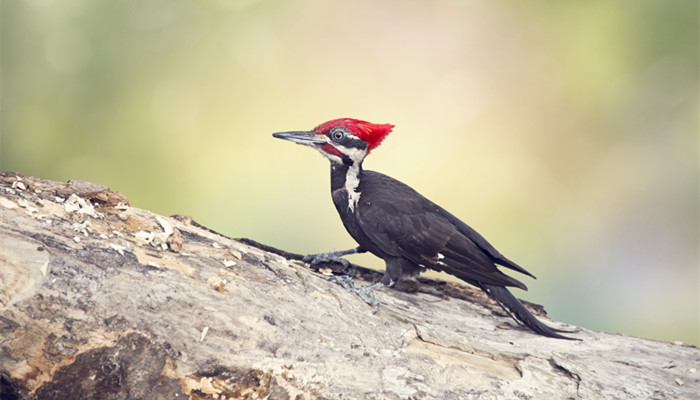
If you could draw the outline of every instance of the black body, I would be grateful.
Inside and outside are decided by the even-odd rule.
[[[477,232],[445,210],[424,197],[407,185],[386,175],[377,172],[360,170],[358,192],[360,197],[354,211],[348,207],[348,194],[344,187],[348,166],[332,165],[331,182],[333,201],[346,229],[362,248],[385,260],[387,267],[383,282],[387,286],[403,277],[415,275],[426,268],[446,272],[470,283],[478,282],[494,285],[518,287],[527,290],[523,283],[503,273],[496,268],[496,263],[533,277],[529,272],[504,257]]]
[[[496,265],[500,265],[533,277],[530,273],[502,255],[476,231],[442,208],[421,195],[410,187],[397,180],[378,172],[359,170],[359,184],[356,191],[361,194],[354,211],[350,211],[345,183],[348,166],[331,164],[331,184],[333,201],[346,229],[360,247],[385,261],[386,268],[382,283],[389,286],[403,278],[416,275],[427,268],[448,273],[483,290],[506,309],[515,318],[537,333],[548,337],[569,339],[541,322],[528,311],[505,287],[512,286],[527,290],[523,283],[501,272]]]

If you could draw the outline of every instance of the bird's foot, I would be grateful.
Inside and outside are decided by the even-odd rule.
[[[346,255],[358,253],[358,248],[351,249],[342,251],[332,251],[324,253],[311,254],[304,256],[302,260],[309,263],[312,267],[318,264],[323,263],[335,262],[340,263],[346,271],[350,266],[349,261],[341,257]]]
[[[333,276],[328,280],[335,282],[347,290],[357,295],[368,304],[374,307],[373,314],[376,314],[379,310],[381,304],[375,293],[375,290],[385,285],[380,281],[365,287],[360,287],[356,286],[352,277],[345,275],[340,275],[338,276]]]

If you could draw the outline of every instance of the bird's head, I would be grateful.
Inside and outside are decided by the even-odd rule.
[[[290,141],[315,148],[331,161],[335,163],[351,165],[360,163],[372,149],[376,148],[391,131],[394,126],[389,124],[375,124],[355,119],[343,118],[329,121],[319,125],[311,131],[304,131],[282,132],[273,134],[274,137]]]

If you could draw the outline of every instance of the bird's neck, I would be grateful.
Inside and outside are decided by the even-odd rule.
[[[348,201],[348,207],[350,211],[354,211],[356,205],[359,200],[361,193],[357,190],[363,173],[362,162],[345,164],[331,163],[331,189],[333,193],[338,190],[342,190],[346,192]]]
[[[359,179],[363,172],[362,165],[361,163],[357,164],[349,164],[331,163],[331,189],[334,191],[339,189],[343,189],[346,185],[347,181],[355,181]]]

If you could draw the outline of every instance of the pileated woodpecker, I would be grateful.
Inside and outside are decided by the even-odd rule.
[[[333,201],[346,229],[360,246],[350,250],[311,255],[317,261],[355,253],[368,251],[385,261],[386,269],[382,280],[368,287],[359,289],[345,281],[340,282],[370,303],[378,304],[373,295],[373,290],[384,285],[390,286],[404,277],[414,276],[427,269],[445,272],[481,289],[502,306],[512,317],[540,335],[554,338],[571,339],[558,333],[562,331],[547,326],[534,317],[506,287],[511,286],[526,290],[525,284],[501,272],[496,265],[509,268],[534,278],[532,274],[505,257],[472,228],[404,183],[378,172],[363,170],[363,160],[391,131],[394,125],[374,124],[360,120],[344,118],[326,122],[309,131],[282,132],[273,134],[274,137],[287,140],[314,148],[331,161],[331,187]]]

